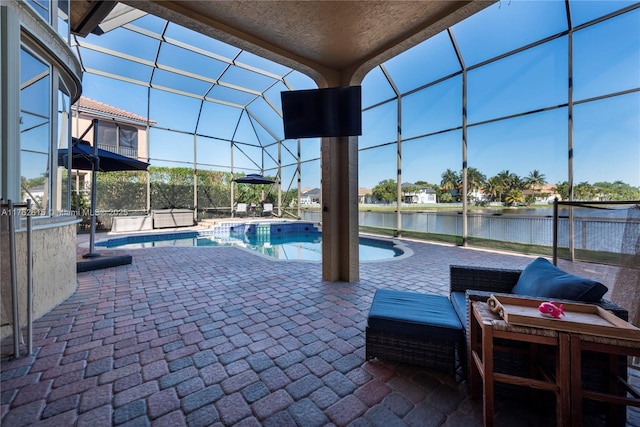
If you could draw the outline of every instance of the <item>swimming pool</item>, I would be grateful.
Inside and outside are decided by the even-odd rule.
[[[116,249],[138,249],[173,246],[190,247],[235,246],[251,250],[257,253],[281,260],[293,260],[322,261],[322,233],[317,231],[295,231],[276,234],[267,233],[249,234],[236,232],[232,232],[224,234],[207,231],[177,232],[124,236],[96,242],[95,246]],[[394,259],[410,255],[409,250],[399,242],[394,240],[361,236],[359,244],[360,260],[364,262]]]

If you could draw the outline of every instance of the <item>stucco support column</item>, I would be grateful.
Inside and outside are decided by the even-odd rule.
[[[359,280],[359,238],[358,205],[358,137],[322,138],[322,234],[323,280],[334,282],[338,281],[351,282]]]
[[[359,280],[359,230],[358,199],[358,136],[348,136],[346,137],[322,137],[321,142],[321,176],[322,236],[322,277],[324,281],[335,282],[354,282]],[[355,67],[339,72],[327,69],[317,70],[314,79],[320,88],[360,85],[365,73],[363,67]]]

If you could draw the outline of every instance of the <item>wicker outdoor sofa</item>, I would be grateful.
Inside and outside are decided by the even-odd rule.
[[[413,364],[453,374],[462,379],[466,378],[468,366],[467,359],[469,317],[468,308],[469,301],[486,301],[490,295],[519,295],[514,290],[523,289],[521,283],[530,279],[532,271],[536,271],[538,281],[531,284],[525,297],[536,298],[535,294],[538,289],[561,295],[578,295],[575,299],[552,297],[557,302],[586,302],[596,304],[626,321],[628,317],[628,310],[600,297],[607,291],[605,286],[597,282],[569,274],[550,264],[546,259],[538,258],[523,270],[454,265],[450,265],[450,295],[446,296],[382,289],[377,289],[372,302],[365,331],[366,345],[366,360],[379,359]],[[528,347],[522,343],[502,342],[500,351],[495,356],[495,369],[501,372],[524,376],[531,370],[531,354]],[[604,390],[609,388],[610,380],[606,355],[595,353],[585,353],[583,357],[583,382],[589,389]],[[520,394],[523,388],[501,384],[496,386],[497,394]],[[618,361],[619,372],[615,374],[625,381],[627,374],[627,359],[621,356]],[[556,288],[548,290],[549,283],[555,283]],[[547,296],[538,298],[544,302],[551,299]],[[554,280],[553,274],[560,274],[560,280]],[[567,278],[574,283],[567,283]]]
[[[491,294],[500,295],[514,295],[513,291],[520,279],[523,270],[450,265],[450,292],[449,296],[381,289],[377,290],[374,296],[367,321],[366,334],[366,359],[370,360],[375,358],[412,364],[454,373],[461,370],[463,375],[467,368],[466,357],[467,330],[469,322],[468,309],[468,301],[486,301]],[[574,276],[572,277],[590,282],[587,286],[589,290],[580,294],[581,299],[572,299],[552,298],[559,302],[571,302],[593,300],[595,295],[596,301],[588,301],[610,311],[623,320],[628,320],[628,310],[600,297],[607,290],[602,284]],[[545,272],[554,270],[566,274],[540,257],[531,263],[531,268],[535,264],[541,264]],[[548,301],[550,297],[538,297],[542,301]],[[537,298],[529,294],[524,294],[529,298]],[[560,284],[566,288],[566,283]]]
[[[469,324],[468,302],[473,301],[486,301],[490,295],[508,295],[515,296],[512,291],[520,278],[522,270],[450,265],[450,297],[453,307],[460,318],[465,329],[466,347],[470,346],[468,330]],[[586,389],[601,391],[610,389],[612,376],[617,376],[622,382],[627,380],[627,357],[619,356],[617,362],[618,371],[614,373],[609,372],[610,365],[607,354],[584,352],[583,357],[582,383]],[[501,372],[521,375],[531,369],[528,347],[503,342],[503,351],[495,356],[495,368]],[[608,425],[625,425],[626,411],[625,406],[607,407],[601,402],[591,402],[587,410],[595,414],[609,413]],[[628,321],[628,310],[608,300],[602,298],[597,301],[591,303],[611,312],[623,320]],[[519,387],[500,384],[496,386],[496,393],[503,395],[518,395],[523,396],[527,391]],[[526,296],[546,302],[549,298]],[[577,302],[573,300],[557,299],[556,302]]]
[[[454,265],[450,265],[450,299],[466,331],[468,325],[467,298],[473,301],[486,301],[491,294],[513,295],[512,290],[519,280],[522,270]],[[628,321],[628,310],[605,299],[601,299],[593,303],[611,312],[623,320]],[[546,302],[550,298],[526,296],[529,298],[536,298]],[[557,302],[575,302],[577,301],[557,299]]]

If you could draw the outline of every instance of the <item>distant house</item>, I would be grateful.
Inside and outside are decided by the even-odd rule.
[[[94,131],[90,128],[93,120],[98,119],[97,128],[98,148],[146,162],[149,161],[148,139],[147,135],[149,126],[154,126],[156,122],[147,118],[86,97],[80,97],[72,109],[72,136],[88,142],[93,145]],[[88,195],[90,187],[91,171],[74,170],[72,175],[74,183],[74,193]]]
[[[410,183],[404,183],[401,185],[402,191],[402,202],[410,204],[422,204],[437,203],[436,191],[432,188],[427,186],[423,186],[417,185]]]
[[[86,97],[80,97],[73,107],[73,119],[72,136],[79,137],[91,126],[92,120],[98,119],[98,147],[102,149],[147,162],[149,158],[148,142],[147,137],[148,126],[154,126],[156,121],[148,121],[146,117],[141,116]],[[93,132],[91,130],[81,138],[93,144]]]
[[[313,188],[311,189],[303,189],[301,195],[300,203],[303,205],[319,204],[321,197],[321,188]],[[372,203],[372,193],[371,189],[363,188],[358,188],[358,198],[359,204]]]
[[[313,188],[311,189],[307,189],[302,191],[301,197],[300,201],[301,205],[319,204],[321,196],[321,189],[317,188]]]
[[[488,202],[490,201],[490,197],[486,194],[485,194],[483,190],[479,188],[475,189],[472,189],[469,193],[469,198],[471,201],[480,202]]]
[[[523,195],[525,196],[535,194],[535,203],[539,204],[548,203],[553,203],[554,199],[557,198],[562,201],[562,197],[556,191],[556,186],[551,184],[543,184],[545,185],[538,186],[535,190],[531,189],[523,190]]]
[[[372,192],[372,190],[367,188],[359,188],[358,191],[358,203],[361,204],[368,204],[373,203]]]

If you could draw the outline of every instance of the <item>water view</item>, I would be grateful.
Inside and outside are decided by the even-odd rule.
[[[558,230],[558,247],[568,247],[570,234],[573,233],[574,245],[576,249],[607,252],[619,254],[635,254],[635,246],[629,243],[637,240],[640,235],[640,210],[635,204],[603,208],[574,208],[573,232],[570,227],[569,210],[565,208],[559,209]],[[470,209],[468,213],[468,236],[499,241],[553,247],[553,208],[545,208],[500,208]],[[461,236],[463,232],[463,216],[461,210],[439,210],[426,208],[422,211],[401,211],[401,227],[403,231]],[[377,227],[396,230],[397,226],[397,215],[395,211],[361,210],[359,214],[359,226]],[[303,211],[304,220],[320,221],[321,213],[314,211]]]

